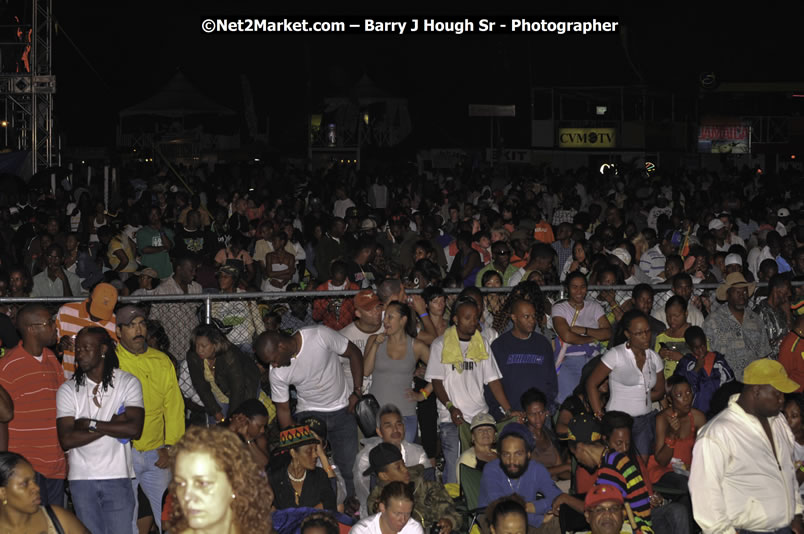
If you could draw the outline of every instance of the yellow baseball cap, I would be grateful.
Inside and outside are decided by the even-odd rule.
[[[782,393],[791,393],[795,391],[799,388],[799,384],[789,378],[785,369],[782,364],[777,361],[765,358],[751,362],[744,370],[744,384],[749,385],[770,385]]]

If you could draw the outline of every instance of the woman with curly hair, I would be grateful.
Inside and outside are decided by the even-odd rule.
[[[244,534],[272,532],[270,509],[273,501],[273,493],[267,480],[252,458],[251,454],[235,434],[223,428],[190,427],[179,442],[172,447],[170,453],[170,468],[174,475],[170,488],[172,503],[171,517],[168,523],[169,530],[178,534],[188,534],[198,532],[216,532]]]

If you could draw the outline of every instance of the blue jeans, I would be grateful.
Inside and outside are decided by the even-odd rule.
[[[568,356],[564,358],[557,376],[558,382],[558,392],[556,402],[560,407],[564,400],[572,394],[575,388],[579,385],[583,366],[591,359],[584,355]]]
[[[405,427],[405,435],[404,440],[410,443],[415,443],[416,438],[418,434],[418,420],[416,414],[409,416],[403,416],[403,420]]]
[[[354,462],[358,452],[358,428],[355,416],[348,412],[348,408],[344,408],[331,412],[316,412],[312,411],[300,412],[294,416],[297,421],[309,416],[314,416],[325,422],[327,430],[327,440],[331,446],[334,461],[343,476],[346,487],[347,496],[355,496],[353,477],[353,470]]]
[[[639,454],[647,457],[653,452],[654,448],[655,426],[655,411],[641,416],[634,417],[634,421],[632,431],[632,442]]]
[[[76,515],[92,534],[114,534],[128,532],[125,528],[135,513],[136,501],[132,486],[131,479],[122,478],[120,479],[92,480],[71,480],[69,484]]]
[[[451,483],[457,483],[457,466],[460,444],[458,428],[451,422],[440,423],[439,428],[439,433],[444,460],[444,470],[442,476],[442,480],[444,484]]]
[[[138,485],[142,486],[144,492],[150,503],[157,528],[161,531],[162,498],[171,480],[171,474],[169,470],[156,467],[155,463],[158,459],[158,449],[141,452],[132,447],[132,459],[133,467],[136,477],[133,481],[133,489],[135,493]],[[136,506],[132,517],[135,533],[136,527],[137,511]]]
[[[35,481],[40,489],[41,506],[52,505],[56,505],[61,507],[65,506],[65,479],[54,479],[45,477],[39,473],[35,471]]]

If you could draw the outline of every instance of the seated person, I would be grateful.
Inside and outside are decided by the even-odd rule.
[[[481,413],[473,417],[470,427],[473,446],[463,452],[459,459],[459,463],[480,471],[482,471],[486,464],[498,458],[497,450],[494,447],[496,432],[496,421],[489,413]],[[458,483],[460,483],[460,468],[457,473],[458,479]]]
[[[257,399],[248,399],[239,405],[226,420],[224,425],[237,434],[247,445],[256,464],[263,468],[267,466],[269,458],[268,449],[268,442],[265,432],[266,426],[269,421],[269,413],[263,404]]]
[[[486,509],[484,515],[484,523],[488,523],[488,530],[493,534],[525,533],[528,529],[527,520],[527,514],[525,508],[525,501],[518,495],[514,494],[510,496],[498,499],[491,503]]]
[[[708,414],[713,394],[723,385],[736,379],[735,374],[722,354],[708,350],[708,342],[704,330],[697,326],[690,326],[684,334],[686,344],[690,349],[691,353],[686,355],[679,361],[674,374],[685,378],[690,385],[693,396],[693,408]]]
[[[588,470],[596,472],[597,484],[610,484],[623,494],[632,509],[638,529],[644,534],[654,533],[652,525],[650,493],[636,463],[626,454],[612,450],[604,439],[599,422],[590,414],[585,413],[572,418],[568,425],[568,432],[561,438],[569,442],[570,451],[579,463]],[[585,511],[583,502],[575,497],[568,497],[566,504],[581,514]]]
[[[590,527],[590,534],[617,534],[623,531],[623,523],[626,517],[626,513],[623,496],[618,490],[609,485],[601,484],[593,487],[586,495],[584,502],[584,516]]]
[[[393,404],[387,404],[382,407],[378,413],[376,426],[377,436],[364,439],[363,443],[364,447],[358,454],[354,462],[353,475],[356,496],[361,505],[361,517],[367,517],[366,500],[370,492],[370,477],[362,475],[369,468],[369,453],[378,444],[382,442],[394,444],[400,451],[406,467],[421,465],[426,468],[430,466],[429,460],[423,448],[419,445],[404,440],[405,430],[404,422],[400,412]]]
[[[534,442],[531,432],[521,423],[510,423],[500,432],[499,443],[500,458],[486,465],[482,474],[478,505],[486,507],[491,501],[516,493],[526,501],[526,510],[528,514],[528,525],[540,532],[560,532],[558,522],[553,512],[570,499],[569,495],[563,494],[553,481],[545,467],[531,459]]]
[[[336,495],[330,480],[335,478],[335,474],[327,462],[319,440],[315,438],[308,425],[295,425],[281,431],[277,451],[279,455],[271,461],[272,469],[268,477],[275,494],[274,507],[278,509],[301,507],[313,507],[336,511]],[[328,469],[315,467],[318,458]]]
[[[683,376],[675,375],[670,378],[667,383],[668,390],[667,394],[669,406],[656,416],[655,452],[648,464],[648,470],[651,482],[667,486],[686,488],[686,480],[675,480],[682,475],[674,473],[674,467],[680,471],[688,473],[692,460],[692,452],[697,432],[706,422],[706,417],[703,412],[693,407],[693,394],[689,382]]]
[[[367,507],[370,513],[376,513],[380,511],[379,507],[383,491],[387,485],[396,482],[402,482],[411,486],[413,490],[414,499],[413,516],[419,518],[422,524],[428,526],[437,524],[442,534],[448,534],[460,526],[460,517],[455,508],[454,503],[442,484],[434,481],[426,481],[422,478],[423,466],[406,467],[399,449],[390,443],[380,443],[373,448],[369,454],[370,466],[363,474],[367,476],[373,473],[377,476],[377,483],[367,500]]]
[[[520,400],[526,416],[526,425],[534,439],[534,448],[531,458],[545,466],[554,480],[562,479],[566,480],[570,478],[571,472],[571,464],[564,448],[560,447],[556,436],[545,424],[550,414],[547,408],[547,400],[545,394],[535,388],[531,388],[523,393]]]

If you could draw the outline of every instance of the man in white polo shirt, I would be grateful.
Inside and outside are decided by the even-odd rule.
[[[134,475],[130,440],[140,438],[144,421],[144,408],[141,384],[136,377],[120,369],[114,343],[104,328],[93,326],[83,328],[75,338],[76,372],[70,380],[61,385],[57,393],[57,430],[60,443],[67,452],[69,467],[68,477],[76,515],[93,534],[132,533],[136,499],[131,480]]]
[[[348,496],[355,495],[352,473],[354,460],[358,453],[357,423],[353,414],[355,405],[362,395],[363,361],[361,351],[344,336],[326,326],[311,326],[299,330],[291,336],[276,332],[263,332],[255,341],[255,353],[259,364],[270,368],[271,397],[276,406],[280,428],[285,428],[294,424],[289,403],[289,386],[295,386],[298,400],[295,418],[300,421],[311,414],[325,422],[335,462],[343,474]],[[352,376],[352,388],[347,388],[345,374],[340,364],[340,357],[349,359]]]

